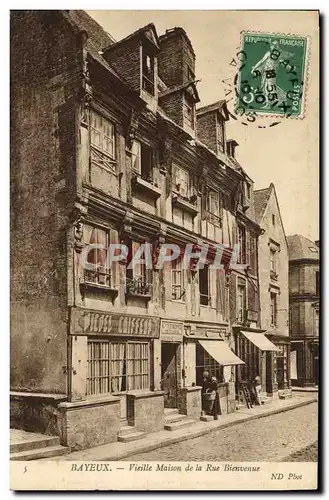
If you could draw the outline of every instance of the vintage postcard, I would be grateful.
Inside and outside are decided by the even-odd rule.
[[[11,350],[10,447],[11,486],[12,490],[312,490],[318,489],[318,414],[320,281],[319,194],[319,11],[154,11],[12,10],[10,14],[11,92]]]

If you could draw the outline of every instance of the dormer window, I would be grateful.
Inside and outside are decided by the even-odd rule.
[[[155,84],[154,57],[152,53],[147,46],[143,45],[142,50],[142,88],[147,92],[153,96],[155,95]]]

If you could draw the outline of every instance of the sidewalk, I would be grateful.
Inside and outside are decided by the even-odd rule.
[[[293,392],[313,393],[318,393],[318,386],[310,387],[305,387],[293,386],[292,389]]]
[[[70,454],[56,458],[56,460],[85,461],[83,460],[98,461],[115,461],[139,453],[147,452],[158,448],[207,434],[215,430],[222,429],[248,421],[291,410],[317,401],[317,398],[313,393],[308,396],[300,396],[296,395],[287,400],[277,400],[273,402],[267,403],[263,406],[250,409],[243,407],[238,410],[234,413],[220,416],[217,421],[203,422],[197,422],[189,427],[174,431],[170,431],[164,430],[159,432],[148,434],[145,438],[127,443],[116,442],[80,451],[73,452]]]

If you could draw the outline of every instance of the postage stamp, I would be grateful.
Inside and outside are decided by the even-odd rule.
[[[237,98],[236,105],[236,113],[240,110],[270,115],[290,116],[298,118],[302,118],[306,87],[305,80],[307,65],[308,38],[299,36],[265,33],[243,32],[240,55],[241,63],[237,80],[236,91]]]

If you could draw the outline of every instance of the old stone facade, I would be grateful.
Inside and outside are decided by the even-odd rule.
[[[266,360],[258,342],[264,337],[260,322],[257,248],[260,229],[254,210],[253,183],[235,157],[237,142],[226,138],[226,123],[229,117],[225,101],[196,108],[199,99],[196,83],[194,50],[183,28],[172,28],[160,37],[151,23],[117,43],[82,11],[18,11],[12,13],[12,180],[12,323],[11,327],[12,375],[12,425],[60,435],[63,443],[77,449],[116,440],[121,426],[128,423],[143,432],[163,429],[164,408],[177,408],[192,418],[200,416],[202,374],[205,369],[220,380],[224,412],[234,411],[240,381],[262,374],[263,389],[266,393]],[[215,250],[209,251],[204,269],[193,266],[193,258],[188,269],[184,269],[181,258],[161,269],[157,265],[160,248],[163,243],[184,248],[188,245],[196,255],[206,243],[213,250],[218,243],[228,247],[221,271],[210,269]],[[142,262],[130,269],[131,257],[149,242],[152,270]],[[114,259],[109,269],[105,264],[103,249],[125,244],[129,252]],[[230,269],[227,264],[237,244],[239,249],[237,259],[240,268]]]
[[[304,387],[318,386],[319,370],[319,348],[320,284],[320,260],[319,241],[314,242],[301,235],[288,236],[289,262],[289,298],[290,320],[291,352],[291,377],[293,385]]]
[[[271,394],[276,399],[282,390],[285,394],[290,387],[290,353],[289,320],[288,271],[288,248],[277,197],[274,185],[272,183],[268,188],[255,191],[255,203],[256,217],[262,231],[259,237],[258,255],[259,267],[260,313],[261,326],[266,332],[266,336],[277,346],[277,351],[269,351],[265,353],[267,370],[266,375],[266,386],[267,394]]]

